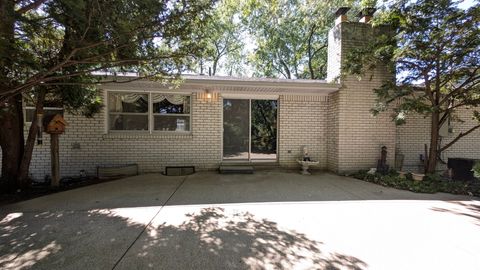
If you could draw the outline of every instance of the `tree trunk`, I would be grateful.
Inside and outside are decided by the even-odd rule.
[[[431,118],[431,127],[430,146],[428,160],[427,164],[426,173],[435,173],[437,163],[438,151],[439,126],[439,122],[440,118],[438,112],[433,112]]]
[[[52,134],[50,135],[51,141],[51,175],[52,173],[51,186],[53,188],[57,188],[59,187],[60,179],[60,174],[59,153],[59,134]]]
[[[2,166],[1,177],[6,185],[6,190],[11,191],[19,187],[18,178],[18,174],[21,161],[24,150],[23,118],[22,103],[22,97],[20,94],[8,99],[5,103],[0,104],[0,144],[2,151]]]
[[[308,61],[308,65],[310,74],[310,79],[314,80],[315,78],[314,70],[313,67],[312,63],[312,59],[309,57]]]
[[[313,59],[312,50],[311,41],[309,38],[308,49],[308,66],[310,75],[310,79],[313,80],[315,79],[315,75],[313,67],[313,62],[312,64]]]
[[[215,76],[216,72],[219,59],[215,59],[213,62],[213,65],[212,72],[211,76]]]
[[[27,188],[31,185],[31,180],[29,177],[29,169],[35,143],[36,136],[40,128],[37,121],[42,121],[42,118],[38,116],[43,114],[43,107],[46,93],[45,89],[43,89],[38,91],[35,114],[30,127],[21,162],[19,169],[18,178],[21,188]],[[39,131],[42,132],[42,130]]]
[[[203,59],[200,59],[199,63],[200,69],[200,74],[198,75],[204,75],[203,72],[204,67],[203,66]]]

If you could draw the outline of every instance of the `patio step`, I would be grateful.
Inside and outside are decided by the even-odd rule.
[[[255,169],[251,166],[245,165],[220,165],[219,170],[220,173],[223,174],[253,174],[254,170]]]
[[[280,166],[278,162],[264,161],[258,162],[238,161],[224,161],[220,163],[220,166],[248,166],[253,167],[254,171],[265,170],[272,170],[280,168]]]

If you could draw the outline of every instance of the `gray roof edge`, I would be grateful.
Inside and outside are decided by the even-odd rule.
[[[204,80],[211,81],[209,80],[216,81],[230,81],[253,82],[268,82],[289,83],[326,83],[326,80],[320,80],[298,79],[294,79],[272,78],[268,78],[246,77],[223,76],[216,76],[194,75],[183,75],[181,77],[187,80],[193,80],[206,81]]]

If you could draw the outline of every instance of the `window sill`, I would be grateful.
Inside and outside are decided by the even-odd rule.
[[[192,132],[163,132],[159,131],[150,133],[148,132],[131,132],[110,132],[102,136],[102,139],[106,140],[115,139],[144,139],[148,140],[165,139],[186,140],[190,140],[194,138]]]

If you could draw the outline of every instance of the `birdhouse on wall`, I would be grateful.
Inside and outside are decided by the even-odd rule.
[[[65,128],[68,124],[60,114],[56,114],[56,115],[49,117],[51,119],[45,119],[47,123],[46,128],[46,132],[50,134],[60,134],[64,133],[65,129]]]

